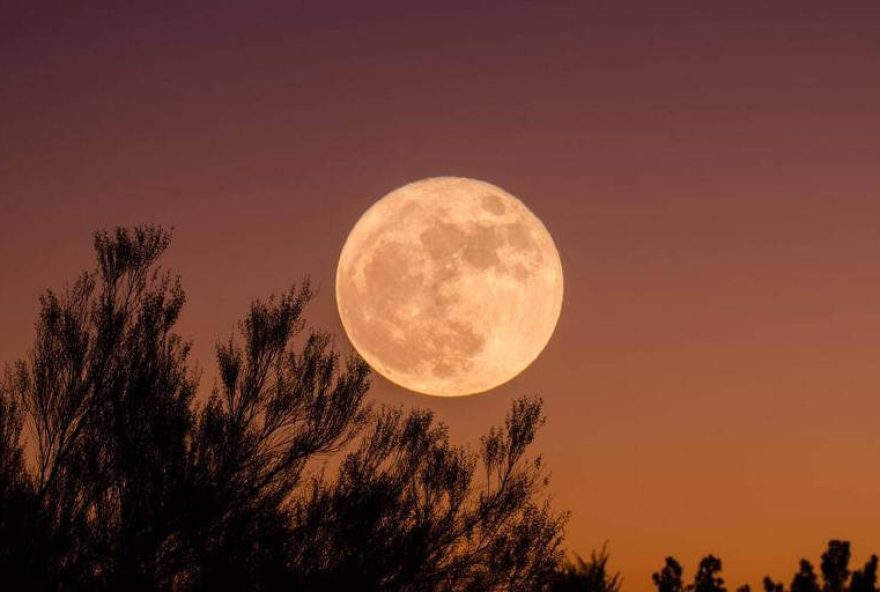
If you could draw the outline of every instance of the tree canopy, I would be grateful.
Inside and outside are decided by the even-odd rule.
[[[208,396],[199,396],[200,375],[190,358],[191,345],[175,329],[186,300],[179,278],[159,266],[172,236],[159,226],[97,232],[94,237],[96,265],[60,292],[48,291],[40,298],[33,346],[21,360],[6,365],[0,379],[0,581],[14,588],[114,590],[290,589],[310,592],[346,590],[404,592],[621,592],[622,576],[609,570],[607,548],[569,562],[562,557],[562,537],[567,515],[552,509],[547,496],[548,477],[541,458],[528,453],[544,420],[540,398],[516,398],[501,425],[491,428],[474,448],[456,444],[430,411],[382,406],[369,401],[370,371],[357,355],[341,356],[328,333],[306,325],[305,309],[315,294],[307,280],[279,296],[253,302],[234,332],[216,345],[217,383]],[[804,558],[789,585],[790,592],[877,592],[877,556],[851,571],[850,543],[832,539],[816,568]],[[682,565],[671,556],[651,578],[658,592],[727,592],[720,559],[710,554],[700,561],[691,583],[685,584]],[[786,592],[785,583],[764,578],[765,592]]]
[[[821,584],[812,564],[807,559],[802,559],[789,587],[790,592],[878,592],[877,579],[878,556],[872,555],[861,569],[850,573],[850,542],[839,540],[831,540],[821,558]],[[652,576],[657,592],[725,592],[724,580],[720,576],[722,565],[720,560],[711,554],[701,560],[692,584],[687,585],[683,584],[681,565],[672,556],[666,559],[664,567]],[[761,581],[764,592],[786,592],[785,584],[774,580],[768,576]],[[746,585],[739,587],[737,592],[749,592],[750,587]]]
[[[94,243],[97,265],[60,293],[50,291],[41,297],[34,344],[24,359],[7,366],[0,385],[0,572],[5,581],[26,581],[32,588],[271,589],[282,586],[298,590],[363,590],[534,591],[549,587],[560,558],[564,514],[553,511],[545,497],[547,478],[540,458],[527,455],[543,419],[540,399],[516,399],[502,426],[490,430],[476,449],[456,445],[430,411],[382,407],[368,401],[369,369],[357,356],[341,357],[327,333],[306,327],[303,312],[314,294],[307,281],[278,297],[254,302],[234,334],[216,347],[219,381],[207,400],[198,398],[199,376],[190,360],[190,344],[175,331],[186,298],[179,279],[158,265],[172,238],[162,227],[141,227],[96,233]]]

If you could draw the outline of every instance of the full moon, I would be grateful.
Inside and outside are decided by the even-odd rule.
[[[437,177],[414,182],[389,193],[366,211],[352,229],[342,249],[336,275],[336,297],[342,324],[354,347],[374,370],[406,389],[430,395],[453,397],[488,391],[514,378],[532,363],[548,343],[560,315],[563,296],[562,265],[555,244],[542,222],[517,198],[489,183],[467,178]]]

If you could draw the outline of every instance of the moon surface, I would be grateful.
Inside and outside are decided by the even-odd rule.
[[[386,195],[365,212],[349,234],[341,253],[336,275],[336,296],[341,321],[353,345],[370,366],[391,381],[407,389],[430,395],[453,397],[484,392],[505,383],[527,368],[547,345],[561,313],[563,294],[562,266],[556,246],[544,225],[521,201],[494,185],[473,179],[454,177],[435,177],[408,184]]]

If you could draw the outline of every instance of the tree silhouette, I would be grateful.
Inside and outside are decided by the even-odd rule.
[[[516,400],[502,427],[492,429],[476,450],[450,444],[446,428],[428,412],[374,407],[365,400],[369,385],[369,369],[357,356],[342,360],[327,333],[306,329],[302,314],[313,293],[307,282],[279,298],[254,302],[234,336],[217,346],[219,381],[206,403],[196,402],[199,375],[189,364],[190,345],[174,331],[185,299],[179,280],[157,265],[171,238],[162,228],[146,227],[95,234],[96,270],[82,275],[62,293],[47,292],[41,299],[34,345],[26,359],[8,367],[0,384],[0,569],[7,582],[26,581],[30,588],[141,589],[264,589],[284,586],[300,590],[539,590],[547,588],[561,557],[561,534],[565,516],[552,511],[543,496],[547,481],[540,459],[525,455],[543,421],[540,400]]]
[[[793,577],[790,588],[791,592],[878,592],[877,579],[878,557],[873,554],[862,569],[854,571],[851,576],[849,571],[850,545],[847,541],[831,540],[821,558],[822,584],[821,587],[812,564],[804,558],[800,561],[798,570]],[[687,586],[687,590],[695,592],[712,591],[724,592],[724,582],[718,575],[721,570],[721,561],[714,556],[710,555],[701,560],[693,585]],[[663,569],[651,577],[659,592],[678,592],[683,590],[680,565],[674,558],[668,557]],[[775,581],[768,576],[763,579],[762,587],[765,592],[785,592],[785,587],[783,583]],[[746,585],[737,588],[737,592],[749,592],[750,587]]]
[[[621,575],[617,573],[611,574],[608,570],[608,564],[610,557],[605,544],[600,551],[592,551],[589,561],[586,561],[576,554],[574,561],[567,561],[560,568],[553,582],[552,592],[620,592],[622,581]]]
[[[658,592],[684,592],[684,587],[682,577],[683,570],[680,564],[672,557],[665,558],[665,564],[661,571],[653,574],[651,579],[656,587]]]
[[[302,311],[313,294],[307,284],[276,300],[254,303],[240,327],[240,339],[231,338],[216,349],[221,382],[198,417],[190,450],[191,474],[197,478],[188,496],[199,503],[190,513],[189,541],[196,569],[186,576],[203,587],[244,586],[269,578],[273,581],[286,578],[293,527],[290,518],[291,493],[296,492],[310,459],[337,451],[356,436],[367,420],[369,409],[362,404],[369,385],[366,364],[352,357],[342,368],[338,355],[330,347],[329,335],[311,331],[299,352],[292,347],[293,339],[303,331]]]
[[[29,481],[42,533],[27,537],[39,564],[28,578],[44,577],[46,581],[111,586],[116,582],[159,585],[170,580],[177,550],[176,535],[185,495],[187,440],[193,416],[190,406],[197,381],[185,364],[189,348],[172,330],[185,298],[177,280],[154,265],[168,244],[169,234],[157,229],[139,229],[133,232],[97,233],[94,240],[98,266],[94,272],[81,275],[62,295],[49,291],[41,299],[34,346],[27,359],[8,372],[2,388],[7,404],[19,400],[30,425],[35,458],[33,475],[21,478]]]
[[[821,556],[821,569],[824,583],[823,588],[823,592],[842,592],[850,574],[849,568],[850,554],[850,544],[845,541],[833,540],[829,542],[827,551]]]
[[[850,586],[850,592],[877,592],[877,579],[878,559],[878,555],[873,555],[861,570],[856,570],[852,575]]]
[[[170,243],[170,234],[157,226],[95,233],[96,266],[60,293],[49,291],[41,297],[34,344],[24,359],[6,367],[0,379],[0,579],[13,589],[255,589],[475,592],[493,591],[620,592],[620,574],[609,574],[607,549],[592,553],[589,561],[562,562],[561,542],[566,515],[553,512],[545,497],[547,478],[541,459],[526,454],[544,420],[539,399],[516,399],[501,426],[491,429],[475,450],[451,443],[447,428],[428,411],[378,407],[368,402],[369,368],[358,357],[341,358],[327,333],[305,327],[304,310],[314,294],[307,281],[278,298],[254,302],[233,335],[216,347],[219,380],[207,400],[197,401],[199,374],[189,362],[190,345],[174,330],[186,299],[179,280],[157,264]],[[820,559],[821,585],[811,562],[802,559],[790,592],[877,592],[877,555],[851,573],[849,542],[833,539]],[[681,565],[671,556],[652,578],[658,592],[726,592],[719,559],[710,554],[700,562],[692,585],[683,585]],[[762,582],[765,592],[784,592],[784,586],[768,577]]]
[[[523,455],[541,421],[539,402],[522,399],[515,402],[502,429],[494,429],[483,440],[479,456],[449,443],[445,426],[436,426],[430,412],[418,411],[405,415],[400,410],[382,409],[356,450],[345,456],[334,484],[315,479],[309,496],[296,505],[296,559],[301,585],[308,589],[421,590],[534,590],[543,585],[559,559],[561,518],[553,515],[545,504],[537,505],[531,499],[545,483],[539,459],[525,463]]]
[[[12,582],[18,581],[14,574],[33,572],[33,545],[40,539],[45,540],[46,532],[42,530],[30,481],[24,470],[23,450],[20,445],[23,417],[19,404],[7,387],[12,381],[12,371],[7,368],[6,375],[0,383],[0,542],[0,578]]]
[[[795,575],[790,586],[791,592],[820,592],[820,587],[812,564],[805,559],[801,559],[799,566],[799,570]]]
[[[712,555],[708,555],[701,560],[692,584],[685,586],[682,579],[683,570],[680,564],[672,557],[666,557],[664,568],[652,575],[652,581],[659,592],[719,592],[726,592],[724,581],[719,575],[722,565],[720,560]]]
[[[702,559],[700,563],[692,586],[689,586],[689,590],[696,592],[726,592],[724,585],[724,580],[718,575],[722,568],[721,560],[711,555]]]

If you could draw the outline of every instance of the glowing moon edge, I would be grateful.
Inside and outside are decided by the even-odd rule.
[[[489,391],[513,379],[530,366],[547,346],[560,318],[563,300],[562,262],[552,236],[538,217],[513,195],[490,183],[463,177],[431,177],[396,188],[373,204],[352,227],[341,252],[336,275],[336,299],[341,322],[354,348],[374,370],[395,384],[412,391],[435,396],[458,397]]]

